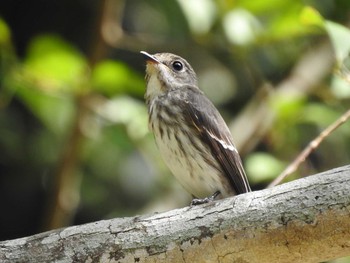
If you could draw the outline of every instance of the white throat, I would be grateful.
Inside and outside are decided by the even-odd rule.
[[[146,97],[150,98],[151,99],[161,95],[165,91],[162,91],[162,86],[158,78],[156,73],[153,73],[152,75],[151,73],[147,84]]]

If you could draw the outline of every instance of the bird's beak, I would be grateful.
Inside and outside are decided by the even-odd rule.
[[[147,62],[154,63],[162,63],[152,55],[144,51],[140,51],[141,54],[143,55]]]

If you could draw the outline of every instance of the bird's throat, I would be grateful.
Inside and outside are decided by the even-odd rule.
[[[159,96],[163,95],[166,89],[165,84],[161,81],[159,80],[158,75],[156,72],[150,72],[150,73],[147,78],[147,87],[145,96],[147,100],[151,100]]]

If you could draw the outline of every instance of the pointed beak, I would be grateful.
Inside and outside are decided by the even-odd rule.
[[[140,52],[144,57],[147,63],[149,62],[152,63],[162,63],[152,55],[144,51],[140,51]]]

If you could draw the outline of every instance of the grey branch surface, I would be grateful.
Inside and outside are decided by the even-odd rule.
[[[157,214],[107,220],[55,230],[28,237],[0,242],[0,262],[251,262],[318,262],[350,255],[350,165],[339,168],[281,185],[270,189],[253,192],[195,207],[187,207]]]

